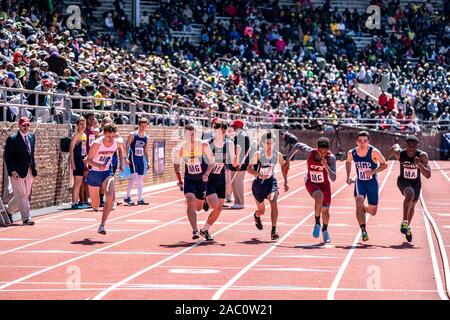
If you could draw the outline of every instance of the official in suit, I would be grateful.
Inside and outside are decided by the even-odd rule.
[[[26,117],[21,117],[19,120],[19,130],[11,136],[7,138],[4,150],[4,158],[14,195],[14,203],[18,210],[20,211],[22,219],[24,225],[34,225],[34,223],[31,219],[30,214],[30,208],[29,197],[31,192],[33,177],[37,176],[34,153],[35,151],[35,135],[30,132],[30,120]],[[12,208],[8,208],[8,212],[13,212]]]

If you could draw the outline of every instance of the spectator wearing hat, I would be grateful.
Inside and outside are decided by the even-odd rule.
[[[48,63],[48,71],[55,72],[58,76],[62,76],[64,75],[64,71],[68,66],[66,59],[60,56],[58,48],[55,46],[51,46],[49,51],[49,55],[43,60]]]
[[[248,166],[249,160],[250,140],[247,134],[243,128],[245,123],[241,120],[237,119],[238,120],[233,121],[232,126],[235,132],[234,142],[235,148],[238,144],[241,150],[244,150],[240,153],[239,162],[239,166],[237,167],[230,166],[232,183],[232,188],[234,199],[234,205],[231,206],[231,209],[243,209],[245,205],[244,198],[244,186],[245,174]]]
[[[11,136],[7,138],[4,150],[4,159],[15,199],[7,205],[7,209],[10,214],[18,210],[20,211],[22,219],[24,225],[35,225],[31,219],[30,214],[30,207],[29,198],[31,191],[33,179],[37,174],[34,154],[36,138],[34,134],[30,132],[30,120],[26,117],[21,117],[19,121],[19,130]]]

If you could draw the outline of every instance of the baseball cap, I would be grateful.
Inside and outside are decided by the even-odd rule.
[[[418,138],[414,135],[408,135],[405,140],[406,142],[410,141],[414,141],[418,143],[419,142]]]
[[[234,120],[232,123],[232,127],[234,127],[243,128],[244,126],[244,122],[242,120],[238,119]]]
[[[19,120],[19,125],[30,124],[30,121],[28,117],[21,117]]]

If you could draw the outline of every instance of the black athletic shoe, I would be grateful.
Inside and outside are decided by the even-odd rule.
[[[206,200],[203,202],[203,209],[206,213],[209,209],[209,206]]]
[[[192,233],[192,239],[195,240],[199,239],[199,234],[198,230],[194,230]]]
[[[258,230],[263,230],[263,225],[261,221],[261,218],[256,216],[255,212],[254,214],[254,218],[256,227]]]
[[[142,200],[139,200],[137,204],[140,205],[149,205],[149,204],[147,201],[146,203],[144,199],[140,199]]]
[[[408,226],[406,233],[405,233],[407,241],[410,242],[412,242],[412,233],[410,227]]]
[[[271,240],[276,240],[280,238],[279,234],[277,233],[279,232],[274,231],[276,232],[271,233]]]
[[[206,241],[214,241],[214,240],[209,234],[208,230],[202,231],[204,230],[200,230],[200,235],[204,237]]]
[[[99,234],[106,235],[106,231],[104,225],[101,224],[99,227],[98,232]]]
[[[130,197],[127,198],[126,199],[125,197],[124,202],[131,206],[134,206],[135,205],[134,202],[133,203]]]

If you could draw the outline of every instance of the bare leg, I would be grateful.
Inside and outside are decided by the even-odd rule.
[[[196,203],[197,199],[196,199],[194,194],[192,193],[186,193],[185,196],[187,203],[187,215],[190,223],[193,230],[198,230],[197,228],[197,224]]]
[[[211,213],[209,215],[207,221],[203,230],[208,230],[210,226],[212,226],[218,218],[221,212],[223,207],[224,199],[219,199],[216,194],[212,194],[207,197],[207,199],[209,206],[213,209]]]
[[[403,220],[405,221],[409,221],[409,219],[408,217],[410,213],[411,207],[413,205],[414,201],[415,194],[413,189],[410,187],[406,187],[403,191],[404,198],[403,205]]]
[[[315,211],[315,215],[316,217],[320,217],[322,211],[322,207],[323,199],[324,198],[323,193],[319,190],[317,190],[313,192],[312,196],[315,201],[315,207],[314,205]]]
[[[89,192],[91,199],[91,204],[92,208],[96,211],[98,211],[100,199],[99,193],[100,189],[100,187],[95,187],[89,186]]]
[[[72,192],[72,202],[73,204],[77,203],[80,199],[80,190],[82,182],[83,177],[79,176],[75,176],[74,179],[74,184]]]
[[[278,210],[277,201],[279,193],[277,191],[269,195],[269,200],[271,208],[271,215],[272,227],[276,227],[278,218]]]
[[[359,225],[361,225],[366,223],[365,211],[364,204],[364,197],[362,196],[357,196],[355,197],[356,205],[356,215]]]
[[[328,225],[329,224],[330,216],[329,209],[331,208],[327,207],[323,207],[322,210],[322,217],[323,223],[324,225]]]
[[[103,209],[102,219],[102,223],[104,226],[112,209],[114,194],[115,192],[114,179],[113,177],[109,177],[103,182],[103,186],[105,191],[106,199]]]
[[[415,206],[417,202],[418,201],[413,201],[410,207],[410,211],[409,211],[407,219],[408,221],[408,225],[410,225],[415,212]]]

